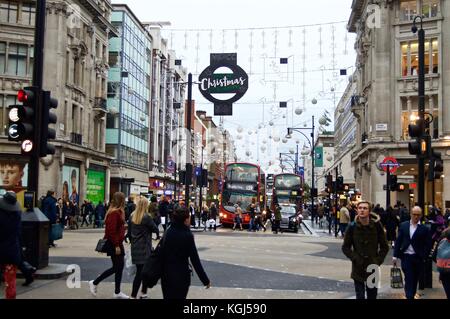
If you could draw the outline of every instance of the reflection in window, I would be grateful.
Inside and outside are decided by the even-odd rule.
[[[429,18],[436,17],[438,13],[439,9],[439,1],[441,0],[423,0],[422,9],[422,14],[424,18]]]

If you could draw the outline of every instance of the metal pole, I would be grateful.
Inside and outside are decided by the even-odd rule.
[[[386,181],[386,205],[385,207],[387,211],[387,209],[390,204],[390,197],[391,193],[390,188],[390,166],[387,166]]]
[[[419,106],[418,106],[421,129],[422,134],[425,135],[424,119],[425,107],[425,32],[422,27],[422,20],[419,32],[418,30],[419,50],[419,77],[418,84]],[[420,155],[418,163],[418,179],[419,205],[422,209],[424,213],[425,199],[425,159]]]
[[[337,237],[338,233],[338,189],[337,185],[338,181],[338,167],[336,167],[335,170],[336,177],[336,181],[334,185],[335,201],[335,237]]]
[[[331,200],[331,189],[332,185],[329,185],[328,192],[328,226],[329,234],[331,234],[331,213],[332,209]],[[332,181],[332,177],[332,175],[330,171],[328,174],[331,178],[328,179]]]
[[[312,210],[312,214],[311,214],[313,218],[314,219],[316,215],[315,214],[315,187],[315,180],[314,182],[315,176],[315,170],[314,172],[315,166],[315,147],[314,132],[315,128],[314,123],[314,116],[312,116],[312,130],[311,134],[312,140],[312,149],[311,153],[312,161],[312,184],[311,192]],[[314,221],[312,219],[311,225],[313,225]]]
[[[201,213],[203,209],[202,203],[203,205],[202,195],[203,197],[202,189],[203,191],[203,183],[202,185],[203,179],[203,155],[204,147],[202,146],[201,158],[200,171],[200,197],[199,201],[200,211]]]
[[[43,78],[44,56],[45,35],[46,13],[46,0],[36,1],[35,30],[34,56],[33,77],[32,82],[34,86],[38,87],[38,91],[41,92],[43,87]],[[35,112],[34,139],[34,149],[30,156],[30,160],[28,168],[28,181],[27,190],[35,193],[34,199],[36,207],[38,195],[39,168],[40,138],[40,133],[41,119],[42,115],[41,110],[42,105],[40,93],[39,96],[35,97],[39,102],[38,108]]]
[[[174,176],[175,183],[174,184],[174,200],[176,201],[178,200],[177,193],[177,163],[175,163]]]
[[[191,156],[191,150],[192,136],[191,132],[192,106],[192,75],[190,72],[188,75],[188,88],[187,92],[188,96],[187,107],[187,121],[186,126],[188,137],[187,135],[186,148],[186,176],[192,176],[192,168],[190,154]],[[190,183],[192,182],[186,179],[185,186],[185,204],[187,208],[189,208],[190,192]],[[190,170],[190,172],[187,171]]]

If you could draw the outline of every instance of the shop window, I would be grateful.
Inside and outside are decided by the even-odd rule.
[[[407,42],[401,42],[401,70],[402,76],[417,76],[419,71],[418,41],[411,41]],[[439,71],[439,43],[437,39],[425,39],[425,74],[437,74]]]

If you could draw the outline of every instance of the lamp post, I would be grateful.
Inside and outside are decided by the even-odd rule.
[[[291,136],[291,132],[297,132],[303,135],[307,140],[310,146],[311,151],[310,156],[311,154],[312,166],[312,172],[311,191],[310,191],[312,207],[311,212],[312,221],[311,219],[311,225],[313,225],[313,223],[315,215],[315,206],[314,206],[316,194],[315,183],[314,179],[315,177],[315,171],[314,173],[315,165],[315,150],[314,135],[315,127],[314,116],[312,116],[312,127],[297,128],[295,127],[288,128],[288,132],[287,137]],[[303,130],[310,130],[311,142],[310,140],[302,131]],[[297,156],[298,158],[298,153]]]
[[[424,119],[425,107],[425,32],[423,28],[422,19],[421,15],[414,18],[412,29],[413,34],[418,33],[418,54],[419,59],[418,64],[419,64],[418,81],[418,99],[419,97],[418,109],[420,132],[425,135]],[[418,203],[424,213],[425,191],[425,160],[422,156],[418,156]],[[417,28],[416,23],[417,19],[421,20],[420,21],[420,29]]]

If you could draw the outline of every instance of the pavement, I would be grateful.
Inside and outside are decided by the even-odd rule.
[[[188,296],[191,299],[354,299],[353,283],[350,277],[350,263],[340,251],[342,239],[330,236],[313,226],[314,232],[274,234],[270,231],[264,232],[233,231],[228,228],[218,228],[216,232],[198,230],[194,232],[195,240],[203,266],[213,286],[206,291],[195,274],[192,278],[192,283]],[[89,292],[88,283],[111,265],[109,258],[94,251],[97,240],[103,236],[104,229],[82,229],[64,231],[64,238],[57,242],[57,248],[50,248],[50,263],[70,266],[75,272],[63,278],[37,280],[29,287],[21,287],[22,279],[18,279],[17,289],[18,299],[93,299]],[[390,289],[389,280],[390,264],[386,262],[381,268],[381,287],[379,291],[379,299],[403,299],[403,289]],[[433,281],[433,289],[426,289],[420,299],[445,299],[445,293],[434,272]],[[98,299],[110,299],[114,290],[113,275],[99,285]],[[122,291],[130,295],[133,277],[124,269],[122,284]],[[162,299],[161,287],[157,285],[148,292],[151,299]],[[3,289],[0,289],[0,298],[3,298]]]

